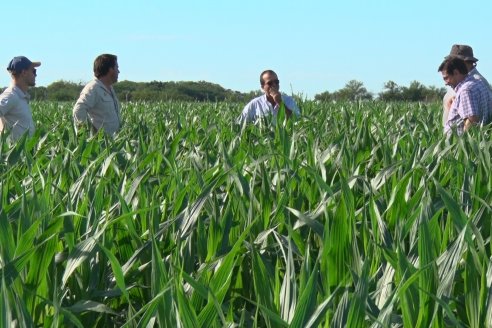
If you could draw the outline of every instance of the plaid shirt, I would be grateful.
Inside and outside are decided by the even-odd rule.
[[[477,80],[471,75],[469,75],[455,87],[456,97],[451,107],[445,127],[445,133],[450,134],[454,126],[460,136],[463,132],[465,119],[472,116],[477,116],[480,124],[486,124],[490,122],[492,117],[492,97],[488,86],[483,81]]]

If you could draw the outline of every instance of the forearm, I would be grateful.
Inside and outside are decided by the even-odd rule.
[[[77,126],[87,123],[88,119],[88,114],[86,109],[78,104],[76,104],[73,110],[73,117],[74,121]]]
[[[471,127],[479,122],[479,120],[478,116],[469,116],[471,117],[467,117],[464,121],[464,126],[463,130],[466,131],[471,128]]]

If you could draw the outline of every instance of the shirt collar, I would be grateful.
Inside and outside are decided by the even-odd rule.
[[[474,80],[473,73],[472,75],[468,74],[462,81],[458,83],[454,89],[456,93],[460,88],[461,88],[463,84],[471,80]]]
[[[473,75],[477,73],[478,73],[478,71],[476,67],[473,68],[473,69],[469,71],[468,75]]]
[[[114,87],[110,86],[109,90],[106,86],[102,81],[97,78],[95,78],[96,83],[105,90],[105,91],[110,93],[111,94],[112,94],[112,90],[113,88]]]
[[[30,95],[26,92],[25,92],[20,88],[17,86],[13,84],[11,86],[13,92],[17,94],[20,98],[24,98],[24,99],[28,100],[30,99]]]

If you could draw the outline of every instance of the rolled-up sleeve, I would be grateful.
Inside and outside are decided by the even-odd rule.
[[[296,116],[300,116],[300,110],[295,101],[292,97],[288,96],[284,96],[283,95],[282,100],[287,108],[291,110],[294,114]]]
[[[5,97],[0,100],[0,117],[2,117],[6,115],[11,109],[15,107],[18,102],[16,97]]]

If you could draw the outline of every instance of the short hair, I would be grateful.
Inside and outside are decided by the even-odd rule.
[[[263,75],[268,73],[269,74],[273,74],[278,75],[272,70],[264,70],[260,75],[260,85],[263,87],[265,83],[265,81],[263,79]]]
[[[448,58],[444,60],[441,64],[438,69],[438,72],[445,72],[448,74],[453,74],[455,69],[457,69],[460,73],[465,75],[468,74],[468,70],[464,60],[457,57],[451,57],[453,58]]]
[[[12,77],[17,78],[19,77],[24,70],[20,71],[8,71],[11,75]]]
[[[94,61],[94,68],[93,66],[94,75],[98,78],[102,77],[108,74],[110,68],[114,68],[116,65],[117,61],[117,57],[116,55],[108,54],[102,54],[97,57]]]

